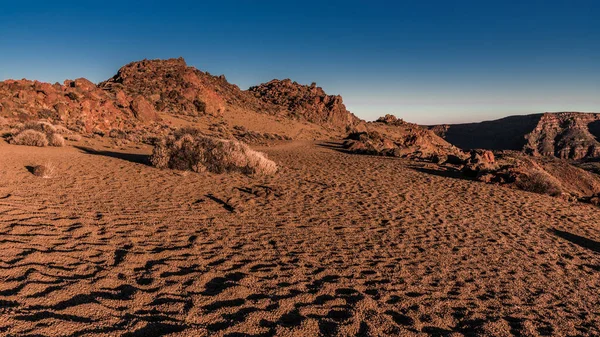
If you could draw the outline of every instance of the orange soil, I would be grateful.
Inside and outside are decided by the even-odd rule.
[[[480,335],[485,336],[600,335],[600,210],[592,206],[480,183],[429,174],[411,160],[349,155],[332,149],[330,144],[297,141],[261,149],[281,166],[281,172],[270,178],[252,178],[241,175],[198,174],[159,170],[140,163],[150,148],[129,149],[127,154],[112,152],[93,142],[99,153],[72,148],[35,148],[0,144],[0,336],[295,336]],[[44,179],[31,175],[25,167],[49,162],[56,166],[54,178]]]

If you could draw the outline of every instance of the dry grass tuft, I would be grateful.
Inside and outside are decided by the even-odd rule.
[[[56,170],[54,165],[50,163],[46,163],[45,165],[38,165],[33,167],[31,171],[33,175],[43,178],[51,178],[55,176],[55,172]]]
[[[48,145],[48,140],[45,134],[41,132],[29,129],[22,131],[16,135],[12,137],[11,143],[17,145],[34,146],[43,147]]]
[[[180,132],[173,136],[167,137],[156,144],[150,160],[153,166],[160,168],[167,168],[200,172],[206,170],[216,173],[230,172],[235,171],[250,175],[273,175],[277,170],[277,165],[272,161],[266,158],[264,154],[253,150],[247,145],[238,141],[226,140],[194,134]]]

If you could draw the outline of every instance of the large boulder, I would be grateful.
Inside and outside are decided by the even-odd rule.
[[[160,119],[156,111],[152,105],[142,96],[138,95],[131,103],[131,109],[135,117],[139,120],[143,122],[156,121]]]

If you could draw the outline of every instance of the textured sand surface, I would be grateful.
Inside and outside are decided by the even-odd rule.
[[[405,160],[343,154],[326,144],[295,142],[262,149],[283,168],[279,174],[270,178],[163,171],[138,163],[144,155],[85,151],[75,148],[33,148],[0,143],[0,336],[314,336],[463,335],[512,336],[585,336],[600,335],[600,208],[464,180],[428,174],[418,163]],[[56,177],[46,180],[32,175],[25,166],[48,163],[56,165]]]

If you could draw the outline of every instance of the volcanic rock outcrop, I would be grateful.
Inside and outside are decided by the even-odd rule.
[[[124,65],[112,78],[97,85],[85,79],[69,80],[62,85],[23,80],[18,81],[10,80],[0,82],[0,117],[22,120],[45,119],[57,124],[63,124],[80,132],[109,131],[113,129],[128,130],[160,120],[159,113],[200,118],[205,116],[219,118],[224,113],[256,113],[309,122],[329,130],[344,132],[350,127],[358,123],[359,119],[346,110],[341,97],[328,95],[316,85],[304,86],[288,80],[280,81],[276,80],[257,86],[245,91],[227,81],[224,76],[214,76],[187,65],[182,58],[163,60],[145,60]]]
[[[358,154],[381,155],[386,156],[430,159],[436,161],[445,160],[449,156],[454,156],[465,157],[464,153],[435,134],[431,131],[418,125],[406,122],[391,115],[387,115],[373,122],[358,124],[355,130],[350,132],[344,145],[347,151]]]
[[[179,115],[201,116],[207,114],[219,114],[225,109],[226,103],[233,104],[242,102],[246,104],[250,95],[246,95],[236,86],[228,83],[223,76],[214,76],[187,65],[183,58],[163,60],[146,60],[129,63],[118,70],[117,74],[110,79],[100,83],[98,87],[111,91],[117,91],[121,90],[132,96],[141,96],[147,98],[157,111]]]
[[[553,156],[565,159],[577,159],[600,157],[600,114],[596,113],[566,112],[507,117],[497,120],[478,123],[447,125],[441,125],[429,127],[435,132],[449,142],[463,149],[482,148],[494,150],[509,150],[524,151],[530,155]]]
[[[351,127],[357,124],[360,120],[348,111],[343,103],[341,96],[327,95],[322,88],[313,83],[309,86],[299,84],[288,79],[282,80],[272,80],[270,82],[251,87],[248,91],[261,100],[288,111],[289,116],[303,119],[316,124],[338,129],[343,129]]]
[[[57,124],[63,124],[74,130],[81,132],[92,132],[96,130],[108,130],[112,128],[132,128],[141,121],[154,121],[158,119],[158,115],[148,104],[142,96],[134,98],[122,92],[112,92],[103,90],[84,78],[73,80],[66,80],[62,85],[58,83],[52,84],[35,81],[23,80],[7,80],[0,83],[0,116],[17,120],[45,119]]]
[[[570,164],[568,161],[550,156],[531,156],[519,151],[506,150],[493,152],[488,150],[475,149],[470,151],[470,157],[461,160],[438,162],[437,169],[441,172],[438,174],[476,180],[486,183],[502,185],[531,192],[561,197],[573,201],[578,200],[588,202],[594,202],[594,197],[600,194],[600,176]]]

